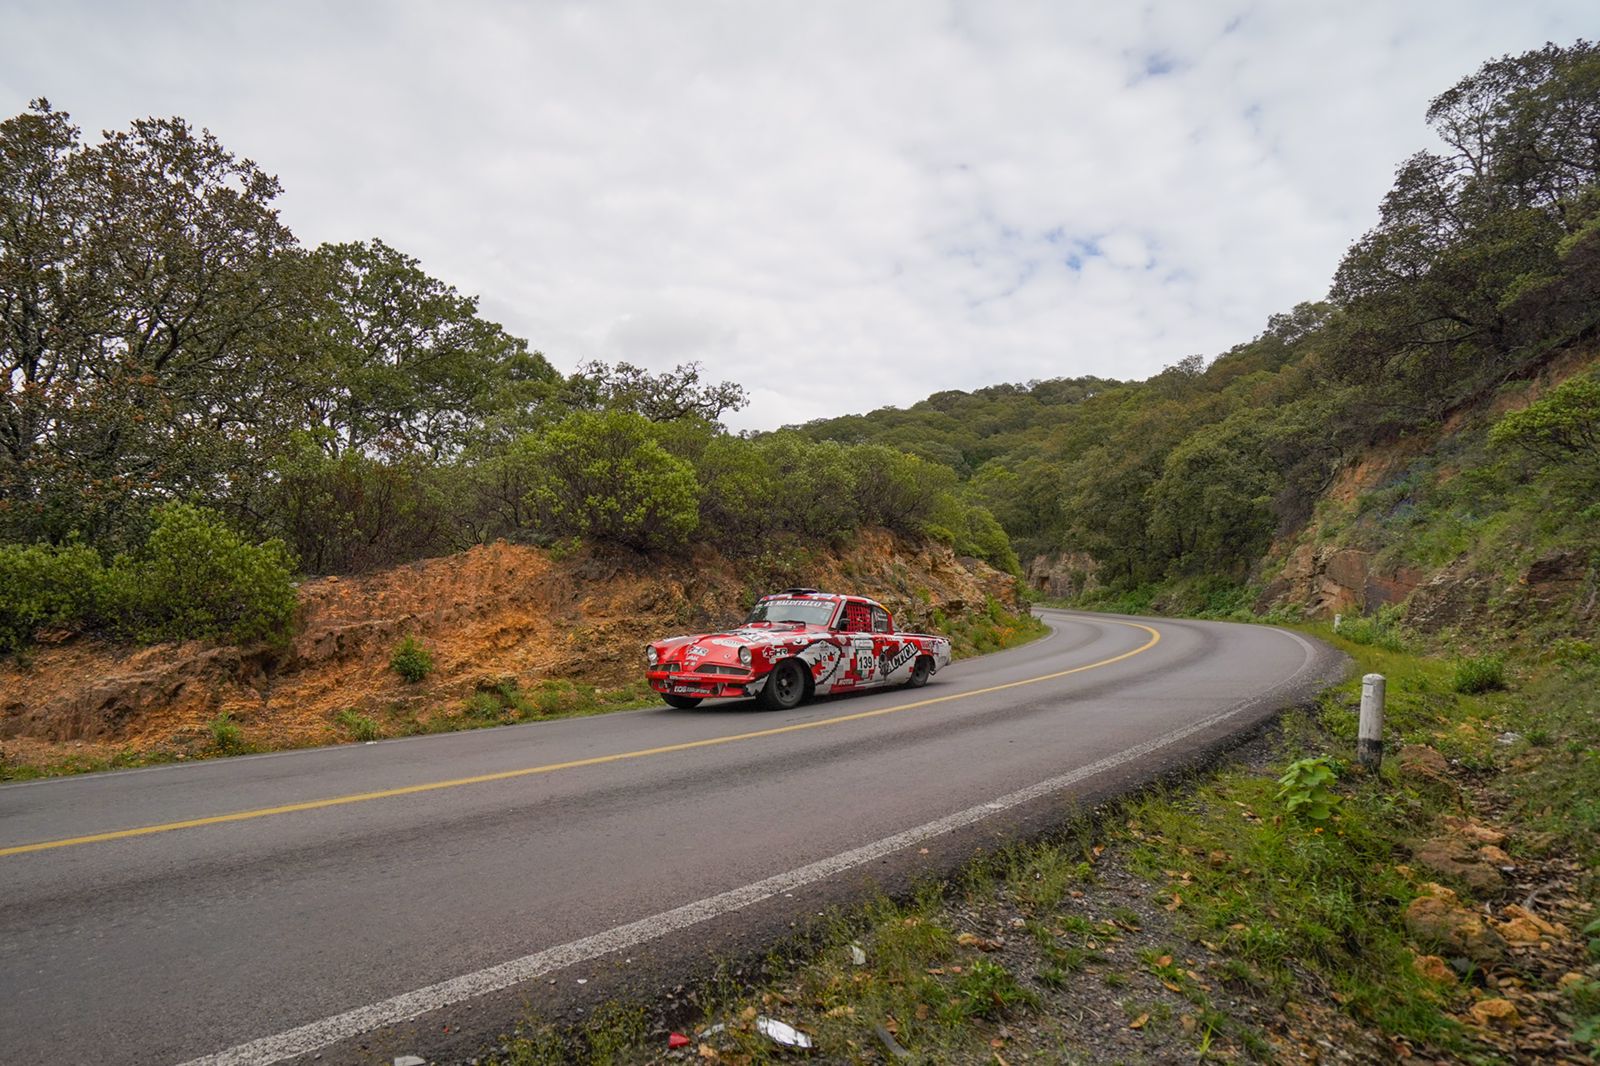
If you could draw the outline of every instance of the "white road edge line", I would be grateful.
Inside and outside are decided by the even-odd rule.
[[[632,948],[877,860],[902,849],[989,818],[995,813],[1027,804],[1155,752],[1212,727],[1292,686],[1315,658],[1312,646],[1292,631],[1273,630],[1299,642],[1306,656],[1300,667],[1284,681],[1223,711],[1069,772],[934,821],[790,871],[556,947],[550,948],[183,1063],[181,1066],[261,1066],[308,1054],[330,1045],[388,1025],[401,1023],[468,999],[489,994],[610,953]]]

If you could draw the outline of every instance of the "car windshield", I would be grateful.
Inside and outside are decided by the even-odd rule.
[[[769,599],[758,603],[745,622],[793,622],[821,626],[827,625],[835,611],[835,604],[829,601],[786,599]]]

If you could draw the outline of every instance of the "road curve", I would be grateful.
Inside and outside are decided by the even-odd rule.
[[[659,709],[471,732],[0,786],[0,1062],[263,1063],[323,1053],[321,1061],[362,1060],[362,1033],[491,1001],[536,1006],[565,971],[696,945],[717,922],[760,919],[775,930],[800,902],[871,869],[917,863],[925,848],[1017,812],[1127,786],[1204,752],[1343,674],[1345,659],[1325,646],[1271,627],[1044,612],[1052,634],[1025,647],[955,664],[926,687],[818,701],[784,713],[740,703],[685,712]],[[486,1038],[513,1018],[479,1010]],[[365,1056],[403,1052],[376,1042]]]

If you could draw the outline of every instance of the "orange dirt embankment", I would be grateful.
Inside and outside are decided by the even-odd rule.
[[[234,647],[194,641],[133,649],[80,639],[42,645],[27,663],[0,662],[0,731],[6,757],[41,763],[65,755],[106,756],[116,751],[201,751],[211,741],[207,723],[226,712],[252,747],[271,748],[331,742],[339,737],[332,719],[347,708],[373,715],[415,714],[421,719],[453,710],[475,689],[510,680],[525,687],[547,679],[567,679],[606,687],[641,680],[646,640],[734,624],[751,596],[793,583],[863,593],[891,606],[906,629],[923,625],[935,607],[953,618],[984,607],[990,595],[1016,606],[1013,580],[981,562],[959,559],[945,546],[909,543],[884,531],[868,531],[846,550],[797,552],[751,561],[731,561],[706,550],[687,561],[617,560],[584,554],[558,559],[542,549],[498,543],[365,576],[309,580],[300,589],[300,623],[289,647]],[[415,635],[432,653],[435,671],[419,684],[405,684],[388,665],[395,646],[406,635]]]

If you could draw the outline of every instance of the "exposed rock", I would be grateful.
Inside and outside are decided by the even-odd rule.
[[[1557,938],[1569,936],[1569,930],[1564,924],[1548,922],[1521,905],[1511,904],[1502,909],[1504,914],[1509,920],[1526,922],[1539,932],[1540,936]]]
[[[1441,753],[1429,746],[1411,744],[1402,746],[1397,758],[1401,778],[1413,787],[1446,799],[1458,793],[1458,786],[1451,775],[1449,764]]]
[[[1446,816],[1442,823],[1451,830],[1454,835],[1474,841],[1481,845],[1499,846],[1504,845],[1507,839],[1507,834],[1500,830],[1483,824],[1473,819],[1456,816]]]
[[[1429,897],[1439,899],[1447,903],[1453,904],[1458,901],[1458,897],[1454,890],[1435,882],[1427,882],[1417,887],[1420,896]]]
[[[1321,561],[1322,575],[1335,586],[1352,595],[1365,588],[1370,570],[1371,553],[1357,549],[1345,548],[1332,551],[1323,555]]]
[[[1483,860],[1468,841],[1453,836],[1429,840],[1413,847],[1413,858],[1416,863],[1438,873],[1459,881],[1478,893],[1489,894],[1497,892],[1504,887],[1504,877],[1498,869]]]
[[[1517,917],[1508,921],[1492,923],[1495,930],[1509,945],[1524,945],[1537,943],[1546,937],[1536,924],[1526,918]]]
[[[1415,590],[1407,604],[1405,619],[1408,625],[1422,632],[1433,633],[1446,629],[1465,627],[1473,618],[1485,616],[1494,588],[1488,579],[1469,570],[1464,560],[1444,568]]]
[[[1051,598],[1074,599],[1098,588],[1098,563],[1090,554],[1081,552],[1068,552],[1059,554],[1035,556],[1027,566],[1026,577],[1029,587]]]
[[[1308,541],[1296,546],[1287,556],[1277,578],[1269,582],[1257,604],[1258,610],[1285,603],[1302,605],[1313,617],[1370,612],[1383,605],[1404,602],[1428,575],[1414,568],[1397,567],[1381,571],[1374,569],[1372,553],[1359,549],[1321,545]]]
[[[1459,980],[1454,971],[1444,959],[1436,955],[1416,955],[1413,960],[1413,966],[1417,973],[1425,978],[1444,985],[1455,985]]]
[[[1486,844],[1478,848],[1479,858],[1499,868],[1509,867],[1515,865],[1508,853],[1493,844]]]
[[[1399,766],[1402,773],[1426,776],[1449,776],[1449,765],[1443,755],[1435,749],[1426,745],[1409,744],[1403,746],[1398,755]]]
[[[1519,618],[1532,612],[1549,619],[1565,618],[1578,629],[1586,628],[1600,602],[1600,575],[1586,552],[1557,551],[1546,554],[1529,565],[1507,597],[1506,613]]]
[[[1470,1011],[1472,1018],[1479,1024],[1489,1028],[1504,1029],[1512,1029],[1522,1025],[1522,1018],[1516,1007],[1508,1000],[1499,998],[1483,999],[1474,1004]]]
[[[1498,957],[1503,949],[1503,941],[1478,915],[1454,902],[1453,893],[1448,895],[1427,895],[1416,898],[1407,907],[1404,918],[1408,931],[1426,946],[1436,946],[1451,955],[1461,955],[1479,962],[1490,961]]]

